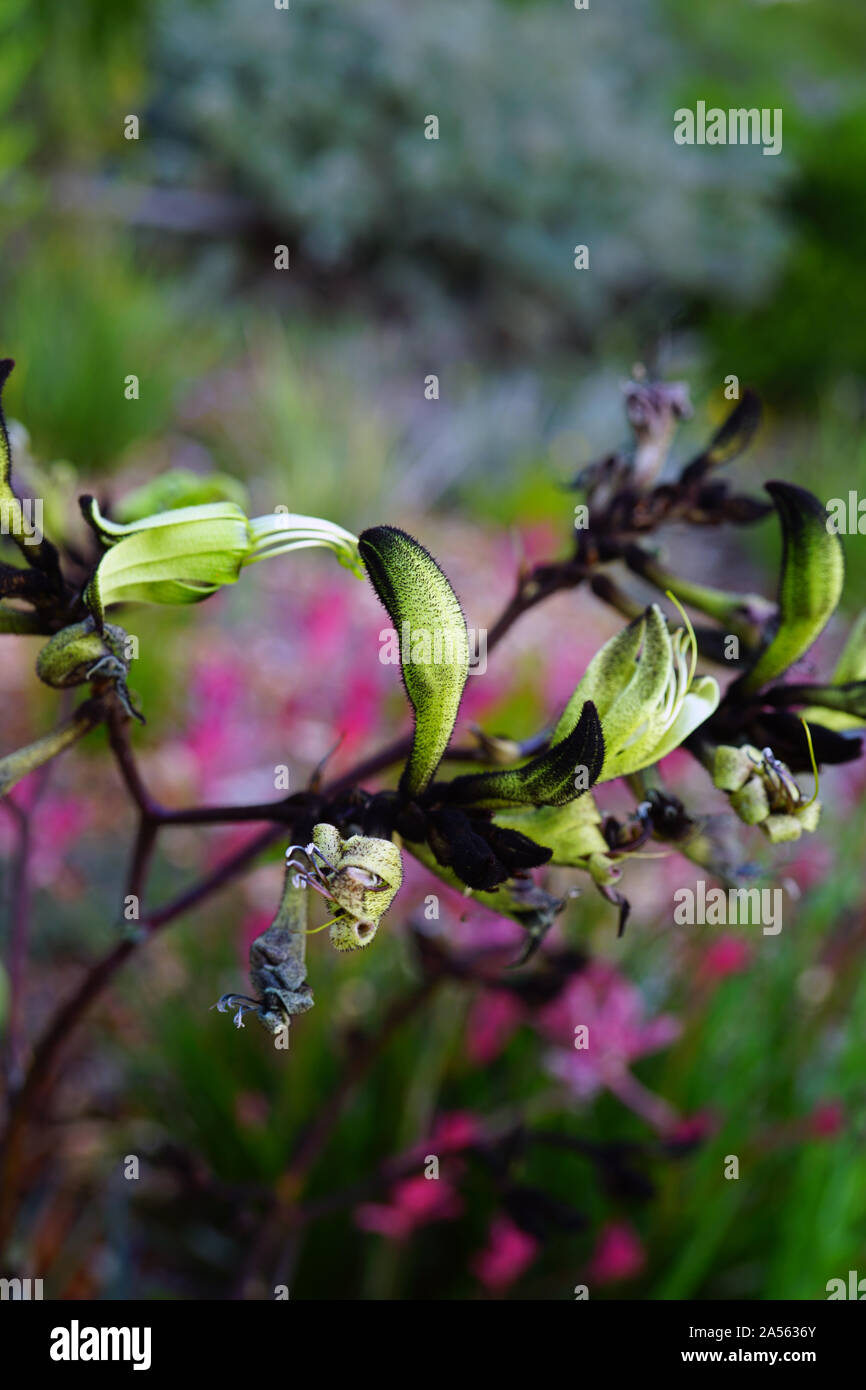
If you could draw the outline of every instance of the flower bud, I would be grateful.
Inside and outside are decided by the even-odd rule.
[[[754,825],[766,820],[770,813],[770,804],[765,783],[759,775],[753,775],[741,788],[730,795],[730,805],[740,819],[748,825]]]
[[[800,821],[796,815],[779,813],[768,816],[762,825],[762,829],[771,843],[777,844],[795,841],[800,838],[803,828]]]
[[[761,760],[759,751],[748,745],[737,747],[726,745],[720,745],[715,750],[713,768],[713,782],[718,789],[728,792],[738,791],[754,773]]]
[[[54,635],[38,653],[35,672],[41,681],[55,688],[65,688],[83,684],[97,674],[127,674],[128,666],[125,657],[125,646],[127,635],[122,628],[107,623],[102,634],[97,632],[94,620],[90,618],[63,629]]]

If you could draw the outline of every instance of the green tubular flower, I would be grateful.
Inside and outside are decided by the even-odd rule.
[[[718,684],[712,677],[694,678],[698,650],[691,623],[670,635],[660,609],[655,604],[607,643],[593,659],[565,711],[552,738],[556,744],[573,730],[584,704],[590,700],[598,711],[604,736],[605,758],[598,782],[633,773],[658,761],[678,746],[716,710],[720,696]]]
[[[249,520],[239,506],[228,501],[174,509],[125,525],[103,518],[94,498],[81,498],[82,512],[107,548],[84,594],[101,629],[106,606],[131,601],[150,603],[184,604],[202,601],[223,585],[236,582],[242,568],[261,559],[299,549],[322,546],[333,550],[341,562],[361,575],[356,537],[327,520],[295,514],[274,513]]]
[[[338,951],[352,951],[369,945],[376,934],[380,919],[389,908],[403,881],[402,859],[399,847],[389,839],[356,835],[344,839],[336,827],[328,823],[314,825],[312,842],[305,847],[291,846],[287,852],[287,862],[295,871],[295,881],[304,882],[329,899],[335,910],[335,915],[327,924],[331,943]],[[301,848],[309,863],[309,868],[290,857]]]

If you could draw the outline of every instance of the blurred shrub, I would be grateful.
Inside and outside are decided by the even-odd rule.
[[[83,472],[106,469],[130,443],[164,427],[185,384],[212,361],[212,335],[186,330],[182,342],[177,339],[177,304],[173,300],[171,284],[134,268],[130,254],[104,239],[76,240],[67,233],[50,235],[35,243],[19,266],[3,265],[3,351],[14,357],[17,365],[9,391],[9,411],[29,428],[37,455],[70,459]],[[125,378],[138,376],[138,399],[126,398]]]
[[[287,14],[248,0],[219,0],[205,8],[177,4],[163,14],[155,63],[160,79],[150,120],[162,137],[153,145],[162,173],[246,195],[274,239],[293,248],[293,279],[370,298],[377,307],[409,309],[416,324],[447,315],[464,330],[480,323],[486,345],[522,346],[555,338],[585,345],[609,316],[626,312],[652,334],[680,298],[711,292],[744,302],[766,286],[785,244],[769,200],[782,179],[781,163],[742,149],[682,150],[672,139],[673,105],[662,97],[690,56],[646,0],[578,13],[556,2],[516,9],[490,0],[451,0],[410,11],[396,0],[295,4]],[[574,270],[574,246],[589,246],[591,274]],[[439,140],[425,139],[425,117],[439,116]]]

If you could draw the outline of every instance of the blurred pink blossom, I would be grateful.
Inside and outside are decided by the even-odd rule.
[[[471,1268],[477,1279],[490,1291],[499,1292],[505,1290],[518,1280],[535,1259],[539,1246],[537,1241],[518,1227],[506,1216],[497,1215],[493,1220],[490,1227],[487,1246],[471,1259]]]
[[[476,1142],[483,1134],[483,1126],[477,1116],[468,1111],[452,1111],[443,1114],[437,1118],[430,1137],[429,1144],[431,1150],[438,1153],[460,1151]]]
[[[608,1223],[601,1231],[587,1269],[588,1277],[600,1285],[632,1278],[642,1270],[645,1264],[645,1253],[639,1237],[629,1223],[620,1221]]]
[[[55,885],[67,857],[94,820],[94,809],[84,795],[74,797],[47,791],[35,802],[34,798],[38,785],[35,775],[30,775],[15,790],[15,799],[22,807],[33,810],[30,861],[30,873],[34,882],[41,886]],[[0,819],[0,855],[6,856],[14,852],[18,842],[18,831],[11,816],[3,815]]]
[[[692,1145],[700,1142],[717,1128],[717,1118],[711,1111],[703,1110],[692,1115],[683,1117],[666,1133],[665,1138],[667,1142],[677,1145]]]
[[[701,958],[698,969],[700,977],[708,982],[717,983],[734,974],[740,973],[746,969],[752,959],[752,950],[744,938],[727,933],[716,938],[706,949]]]
[[[579,1097],[587,1098],[625,1072],[632,1061],[665,1047],[679,1036],[680,1025],[673,1016],[665,1014],[646,1020],[644,1002],[639,990],[612,966],[595,960],[571,981],[558,997],[537,1015],[539,1029],[557,1048],[546,1060],[550,1071],[568,1084]],[[585,1025],[588,1030],[587,1048],[575,1048],[575,1028]]]
[[[477,1066],[485,1065],[500,1055],[510,1038],[526,1017],[526,1009],[515,995],[503,990],[484,990],[474,1001],[467,1024],[466,1044],[468,1059]]]
[[[809,1130],[814,1137],[828,1138],[835,1137],[845,1129],[846,1113],[841,1100],[835,1099],[817,1103],[808,1118]]]
[[[405,1240],[420,1226],[442,1220],[453,1220],[463,1212],[463,1202],[454,1187],[445,1179],[433,1179],[419,1174],[397,1183],[391,1191],[389,1203],[365,1203],[355,1209],[355,1221],[360,1229],[379,1234],[391,1240]]]

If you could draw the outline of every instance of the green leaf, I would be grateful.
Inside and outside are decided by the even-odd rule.
[[[783,548],[778,598],[778,615],[775,633],[750,670],[742,679],[740,688],[747,693],[755,691],[787,670],[805,654],[823,629],[836,608],[843,588],[844,564],[842,546],[838,536],[827,529],[827,510],[811,492],[788,483],[772,482],[765,485],[777,510],[782,530]]]
[[[579,721],[569,735],[521,767],[457,777],[447,784],[449,800],[481,807],[494,807],[511,805],[562,806],[579,796],[596,781],[604,761],[604,742],[601,725],[595,706],[589,701],[584,704]],[[578,768],[586,775],[580,788],[575,785]]]
[[[468,635],[460,604],[446,576],[426,549],[404,531],[387,525],[364,530],[359,540],[360,553],[372,584],[391,619],[398,637],[403,681],[416,718],[411,752],[400,781],[400,791],[415,797],[429,784],[445,752],[453,730],[468,673],[469,657]]]

